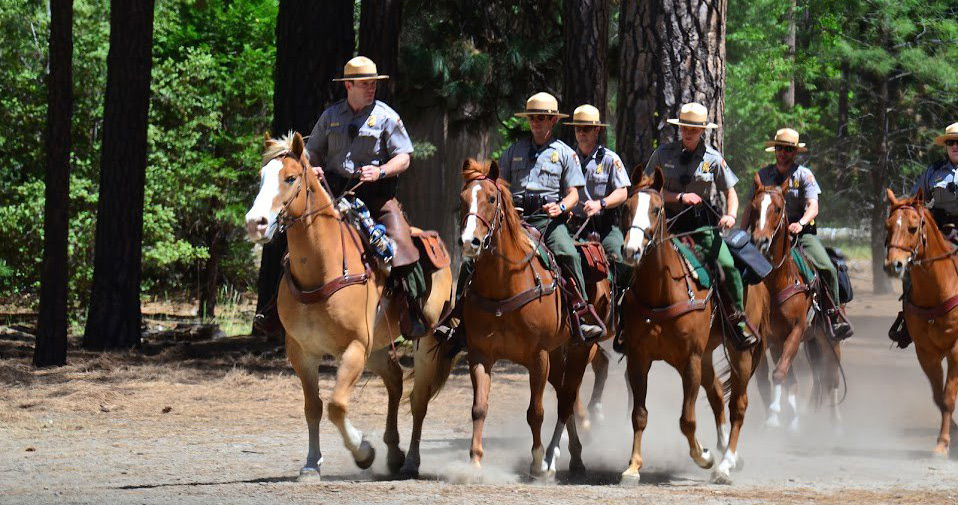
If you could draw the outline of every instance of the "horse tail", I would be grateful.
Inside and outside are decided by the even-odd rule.
[[[414,344],[416,348],[413,368],[403,380],[407,383],[412,383],[412,387],[403,387],[402,403],[409,403],[413,394],[425,394],[427,402],[436,397],[444,387],[447,382],[453,368],[458,361],[459,349],[454,347],[444,340],[437,339],[431,334],[423,337]],[[427,378],[425,383],[420,383],[419,379]]]

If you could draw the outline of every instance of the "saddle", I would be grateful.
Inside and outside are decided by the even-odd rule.
[[[587,283],[597,283],[608,278],[610,270],[609,263],[601,243],[594,241],[586,241],[582,242],[576,242],[575,245],[581,259],[584,277]]]
[[[445,244],[438,232],[430,230],[423,230],[413,227],[411,235],[420,253],[420,261],[425,269],[428,271],[438,270],[449,266],[451,262],[449,254]],[[424,258],[429,261],[423,261]]]

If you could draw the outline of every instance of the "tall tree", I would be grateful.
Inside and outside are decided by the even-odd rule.
[[[378,73],[389,75],[392,79],[381,81],[377,91],[377,98],[390,103],[395,91],[399,68],[399,45],[401,30],[403,0],[362,0],[361,4],[359,42],[358,53],[371,59],[377,64]]]
[[[60,366],[66,363],[68,317],[67,317],[69,272],[68,267],[69,203],[69,190],[72,112],[73,108],[72,75],[72,59],[73,49],[72,34],[73,0],[50,0],[49,73],[47,77],[48,97],[46,145],[47,154],[44,211],[44,254],[41,278],[41,289],[34,358],[34,366]]]
[[[563,12],[564,55],[562,99],[560,101],[561,110],[571,112],[575,107],[587,103],[597,107],[603,120],[607,120],[607,86],[608,76],[607,65],[609,17],[610,13],[608,0],[565,0]],[[563,128],[560,136],[570,145],[574,145],[575,137],[573,128]]]
[[[323,109],[337,99],[346,96],[342,84],[331,80],[342,73],[343,66],[353,53],[355,43],[353,25],[353,2],[349,0],[330,0],[321,9],[312,0],[281,0],[276,25],[276,63],[274,75],[274,114],[272,128],[274,136],[284,135],[291,130],[308,136]],[[282,259],[286,252],[285,235],[278,235],[271,243],[264,246],[257,283],[257,313],[266,315],[267,319],[278,321],[275,307],[269,305],[274,300],[282,273]]]
[[[704,104],[709,110],[710,119],[721,127],[712,132],[708,141],[719,150],[723,145],[726,16],[727,0],[710,1],[704,0],[653,0],[646,2],[628,0],[621,3],[619,34],[621,41],[619,107],[616,130],[619,152],[630,165],[644,164],[658,144],[678,138],[677,128],[668,127],[666,120],[677,115],[683,103],[695,101]]]
[[[98,350],[136,346],[141,340],[140,289],[144,189],[147,154],[147,130],[149,106],[154,8],[154,0],[111,0],[111,24],[104,115],[100,186],[95,241],[93,288],[83,342],[83,348]]]

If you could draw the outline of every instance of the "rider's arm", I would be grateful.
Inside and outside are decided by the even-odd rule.
[[[563,199],[558,203],[564,204],[566,209],[572,209],[578,202],[578,194],[577,187],[570,187],[566,189],[566,194]]]
[[[738,201],[737,194],[733,186],[724,191],[725,199],[726,197],[726,215],[731,215],[734,219],[737,215],[738,207]]]
[[[620,187],[611,192],[605,199],[606,203],[606,208],[613,208],[618,206],[622,204],[626,200],[628,195],[628,191],[627,187]]]
[[[748,204],[744,207],[742,218],[740,224],[740,229],[745,229],[749,226],[752,209],[752,205]],[[748,200],[751,201],[754,199],[755,189],[753,186],[752,197]]]
[[[806,200],[806,206],[805,211],[802,217],[799,221],[802,226],[806,226],[817,217],[819,211],[818,198],[810,198]]]
[[[385,165],[380,166],[385,172],[385,177],[390,177],[398,175],[405,171],[410,166],[410,155],[407,153],[399,153],[391,159]]]

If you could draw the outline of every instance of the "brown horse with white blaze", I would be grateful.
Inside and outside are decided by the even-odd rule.
[[[890,206],[889,216],[886,222],[886,257],[884,267],[889,275],[903,279],[908,272],[911,286],[904,298],[906,327],[914,342],[917,358],[930,383],[935,404],[941,412],[940,430],[933,454],[940,457],[947,457],[950,449],[950,434],[958,389],[958,311],[953,310],[958,304],[958,252],[941,233],[929,210],[925,207],[921,190],[915,197],[898,199],[891,190],[886,190]],[[942,359],[947,362],[947,373],[943,370]]]
[[[531,473],[534,477],[551,478],[555,475],[559,453],[558,446],[563,427],[569,431],[570,470],[582,471],[581,447],[573,415],[573,408],[586,366],[598,350],[597,344],[570,343],[570,327],[561,296],[557,267],[547,269],[539,260],[533,239],[524,231],[506,182],[498,179],[498,166],[494,161],[481,164],[469,158],[462,166],[464,185],[460,196],[461,204],[463,256],[475,265],[468,289],[463,298],[463,318],[474,397],[472,410],[473,432],[470,454],[473,465],[479,468],[483,457],[482,434],[488,409],[492,366],[501,358],[523,366],[528,370],[531,391],[527,419],[533,437]],[[556,426],[548,448],[542,447],[541,430],[544,415],[543,395],[547,379],[555,387],[558,399],[558,416]]]
[[[724,387],[714,369],[711,353],[724,342],[720,324],[713,324],[718,316],[714,292],[697,284],[668,233],[662,190],[665,178],[658,167],[653,177],[644,177],[626,202],[628,231],[625,238],[624,259],[635,266],[632,283],[622,302],[623,350],[627,358],[627,376],[634,400],[631,418],[634,432],[632,453],[629,466],[622,474],[621,481],[624,485],[637,485],[643,461],[641,450],[642,437],[648,421],[646,402],[649,370],[653,361],[664,360],[682,375],[684,395],[680,426],[689,443],[690,455],[698,466],[708,469],[715,463],[713,455],[701,445],[696,437],[695,404],[700,386],[704,386],[715,419],[721,460],[713,472],[712,481],[730,484],[730,471],[742,464],[737,449],[748,401],[747,388],[764,347],[763,343],[741,352],[733,346],[725,345],[730,367],[730,406],[731,430],[725,416]],[[757,323],[760,336],[766,328],[767,292],[760,286],[749,286],[746,302],[746,312],[750,321]]]
[[[408,456],[399,448],[397,421],[403,385],[402,369],[389,352],[389,346],[399,335],[399,308],[383,292],[386,276],[364,262],[364,252],[356,229],[344,220],[334,201],[310,166],[300,133],[278,140],[267,137],[259,193],[245,220],[250,240],[260,243],[271,241],[278,226],[286,226],[289,253],[287,270],[280,284],[277,301],[279,315],[285,329],[287,355],[302,384],[309,437],[307,459],[299,475],[319,478],[322,455],[320,450],[319,425],[323,412],[323,403],[319,394],[319,368],[327,354],[340,359],[328,414],[360,468],[369,468],[375,457],[375,450],[348,418],[349,397],[366,366],[383,379],[388,395],[387,421],[383,439],[388,449],[387,460],[389,471],[416,474],[419,466],[419,443],[428,401],[439,392],[451,369],[451,361],[441,352],[434,352],[437,343],[430,331],[419,344],[414,359],[414,386],[411,396],[414,425]],[[448,267],[435,270],[431,276],[431,290],[422,308],[426,317],[433,325],[451,294],[453,276]]]

